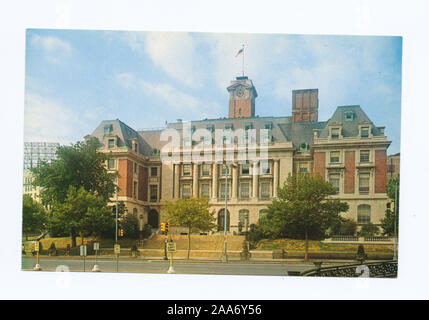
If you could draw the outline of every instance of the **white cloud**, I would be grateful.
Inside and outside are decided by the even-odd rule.
[[[141,91],[145,96],[149,98],[148,101],[154,100],[165,104],[165,109],[171,111],[180,113],[191,114],[198,111],[199,115],[203,117],[206,116],[213,115],[215,111],[221,108],[219,105],[213,102],[206,102],[180,90],[166,83],[152,83],[141,79],[130,73],[122,73],[115,76],[116,81],[123,87],[129,90],[134,90]]]
[[[33,34],[30,39],[31,44],[43,48],[45,51],[50,52],[56,52],[60,51],[68,53],[72,52],[71,51],[71,46],[68,42],[55,37],[47,36],[41,36],[37,34]]]
[[[85,134],[90,132],[93,128],[91,121],[95,119],[97,121],[100,116],[101,108],[91,108],[86,111],[81,113],[75,112],[70,108],[57,101],[43,97],[36,93],[27,93],[25,96],[24,121],[24,138],[26,141],[57,142],[65,144],[82,139]]]
[[[130,48],[136,51],[143,52],[148,55],[154,64],[159,67],[171,77],[176,80],[190,87],[201,87],[201,82],[204,75],[200,66],[202,62],[197,50],[197,42],[189,33],[161,32],[132,32],[124,36]]]

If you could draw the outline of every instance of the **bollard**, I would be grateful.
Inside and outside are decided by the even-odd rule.
[[[100,270],[98,265],[96,263],[93,267],[92,272],[101,272],[101,270]]]

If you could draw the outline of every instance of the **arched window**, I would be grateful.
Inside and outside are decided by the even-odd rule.
[[[357,215],[357,220],[359,224],[367,224],[371,222],[371,206],[366,204],[363,204],[358,206]]]
[[[221,209],[218,214],[218,231],[224,232],[224,228],[225,214],[224,215],[225,210],[223,209]],[[228,210],[227,209],[226,226],[226,230],[229,231],[230,223],[230,214]]]

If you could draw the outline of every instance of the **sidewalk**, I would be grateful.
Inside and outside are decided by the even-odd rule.
[[[332,265],[351,264],[355,264],[359,263],[355,260],[326,259],[316,259],[306,262],[302,259],[288,258],[290,259],[275,259],[251,258],[247,261],[243,261],[239,258],[232,257],[228,259],[228,263],[238,263],[247,264],[251,263],[278,264],[303,264],[314,265],[313,261],[321,262],[325,265],[327,264]],[[225,263],[219,258],[194,257],[188,260],[188,259],[181,257],[174,257],[174,261],[178,262],[195,263]],[[136,260],[152,262],[162,262],[167,261],[163,257],[155,256],[151,257],[147,256],[141,257],[119,256],[119,260],[137,261]],[[52,256],[40,255],[39,258],[44,259],[53,259],[76,260],[83,260],[82,256]],[[97,260],[116,260],[115,255],[104,255],[102,256],[97,256]],[[95,260],[95,256],[86,256],[85,260]],[[37,258],[34,256],[29,256],[23,255],[22,258]],[[370,262],[373,260],[369,260],[366,262]]]

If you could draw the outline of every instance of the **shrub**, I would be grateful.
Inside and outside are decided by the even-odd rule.
[[[332,228],[331,233],[330,231],[331,236],[334,235],[342,235],[353,236],[356,234],[357,228],[357,222],[351,219],[342,219],[342,221],[334,226]]]
[[[378,226],[375,225],[371,223],[363,225],[359,233],[360,236],[374,236],[378,233],[379,229]]]
[[[150,225],[149,224],[145,224],[142,231],[142,237],[143,239],[147,239],[152,233],[152,229]]]

